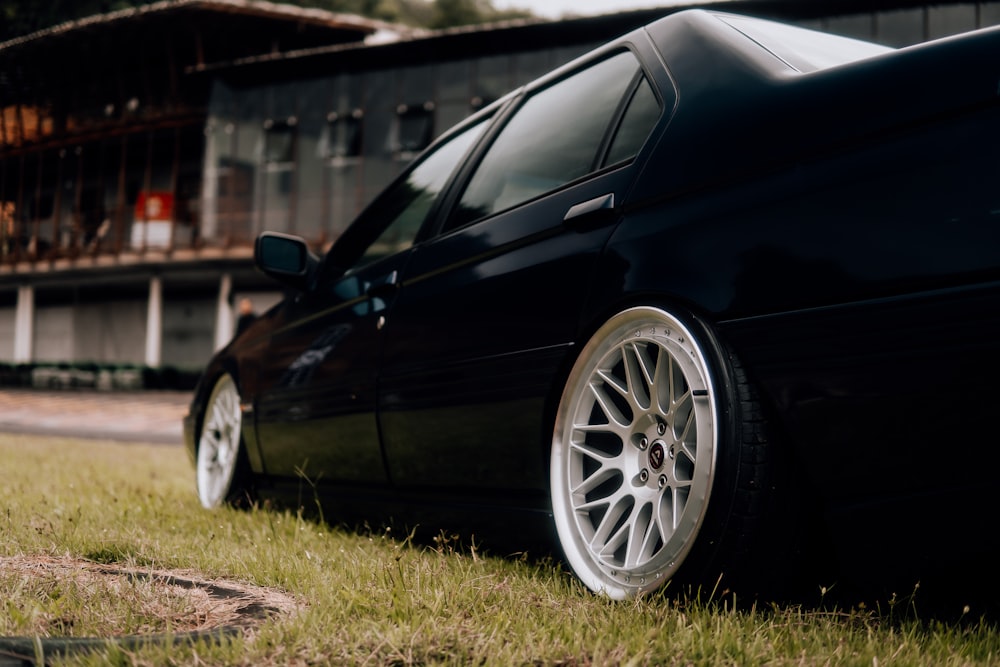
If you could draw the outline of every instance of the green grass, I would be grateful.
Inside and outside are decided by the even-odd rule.
[[[1000,665],[1000,634],[994,625],[969,613],[951,624],[922,619],[915,601],[883,606],[880,611],[852,608],[812,610],[796,606],[743,606],[728,596],[704,599],[659,594],[619,603],[590,594],[556,564],[492,556],[442,540],[436,549],[411,544],[404,535],[378,529],[362,535],[314,523],[287,511],[202,511],[195,496],[192,470],[181,448],[0,435],[0,557],[78,558],[130,568],[178,569],[287,591],[306,603],[298,613],[262,623],[255,632],[216,644],[152,645],[135,651],[112,647],[74,661],[95,664],[299,664],[422,665],[442,664],[591,665]],[[93,601],[108,593],[65,586],[56,594],[10,576],[0,578],[1,634],[29,633],[41,619],[76,619],[71,623],[49,623],[47,632],[83,635],[99,632],[109,615],[122,615],[133,628],[161,629],[142,612],[149,592],[122,594],[115,607],[98,609]]]

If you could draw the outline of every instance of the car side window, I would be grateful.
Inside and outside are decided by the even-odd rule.
[[[625,98],[632,92],[640,68],[635,56],[628,51],[618,53],[529,96],[497,136],[471,178],[447,227],[454,228],[471,221],[514,206],[566,184],[599,168],[609,126],[617,118]],[[618,132],[622,140],[616,142],[616,155],[635,150],[638,134],[649,133],[648,110],[640,113],[638,109],[647,102],[644,92],[642,98],[632,97],[637,102],[635,115],[626,120],[644,123],[644,127],[629,133]]]
[[[435,201],[464,156],[484,131],[489,119],[484,119],[464,130],[426,156],[407,176],[380,196],[355,224],[360,238],[343,239],[346,245],[360,248],[356,261],[346,262],[353,271],[380,259],[407,249],[412,246]],[[340,249],[335,245],[330,255],[336,255]]]
[[[639,81],[611,144],[605,164],[614,164],[634,157],[638,152],[661,114],[661,107],[650,85],[643,77]]]

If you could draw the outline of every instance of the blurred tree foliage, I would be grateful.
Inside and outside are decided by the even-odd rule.
[[[283,0],[297,5],[324,9],[335,12],[355,14],[371,18],[421,27],[442,28],[502,20],[532,17],[528,10],[500,10],[493,7],[491,0]],[[149,4],[154,0],[50,0],[43,2],[36,0],[0,0],[0,42],[61,23],[97,14]]]
[[[0,0],[0,41],[37,31],[63,22],[97,14],[104,13],[149,3],[138,0],[50,0],[46,3],[35,0]]]

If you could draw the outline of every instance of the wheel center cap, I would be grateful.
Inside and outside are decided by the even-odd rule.
[[[664,463],[666,453],[663,441],[654,442],[649,451],[649,465],[655,470],[661,469]]]

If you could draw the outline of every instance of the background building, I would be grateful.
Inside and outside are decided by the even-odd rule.
[[[281,298],[274,285],[252,270],[252,239],[264,229],[303,235],[320,250],[330,244],[363,206],[439,133],[492,100],[605,41],[686,5],[555,22],[525,21],[432,32],[414,32],[362,18],[249,0],[169,0],[73,22],[0,44],[0,362],[195,369],[232,336],[236,301],[248,295],[261,310]],[[897,46],[1000,23],[1000,2],[733,0],[713,8],[772,18]]]

